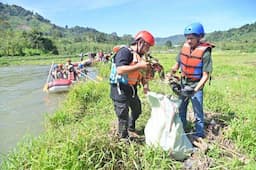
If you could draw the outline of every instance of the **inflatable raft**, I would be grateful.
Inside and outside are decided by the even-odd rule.
[[[72,81],[67,79],[57,79],[53,80],[54,81],[48,83],[48,92],[53,93],[59,92],[63,92],[68,91],[72,83]]]

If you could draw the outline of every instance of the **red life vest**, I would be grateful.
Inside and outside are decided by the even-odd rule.
[[[201,79],[203,72],[203,56],[205,51],[209,48],[215,47],[214,46],[208,43],[200,43],[191,53],[191,48],[189,44],[187,43],[185,43],[182,48],[180,54],[180,60],[181,72],[182,76],[196,81]]]

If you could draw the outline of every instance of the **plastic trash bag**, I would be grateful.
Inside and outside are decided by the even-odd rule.
[[[179,116],[176,111],[181,101],[172,99],[165,95],[159,94],[152,92],[148,92],[147,96],[150,104],[152,108],[151,112],[151,116],[147,123],[144,131],[145,135],[146,144],[152,146],[158,147],[158,146],[162,147],[164,151],[170,151],[172,157],[177,160],[183,160],[194,150],[192,145],[185,133],[183,129],[182,123]]]

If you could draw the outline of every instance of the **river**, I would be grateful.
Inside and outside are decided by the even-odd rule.
[[[43,87],[46,81],[48,73],[49,66],[12,66],[8,67],[0,67],[0,154],[5,154],[12,150],[22,138],[26,135],[38,136],[42,132],[44,131],[44,122],[45,114],[49,114],[54,112],[63,100],[66,94],[65,93],[59,94],[48,94],[43,91]]]

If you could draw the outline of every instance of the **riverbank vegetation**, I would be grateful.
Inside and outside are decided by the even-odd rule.
[[[79,61],[80,59],[80,57],[79,56],[69,55],[50,55],[48,56],[27,56],[19,57],[21,56],[5,57],[1,57],[0,60],[0,66],[7,66],[24,65],[50,65],[52,62],[57,63],[65,63],[68,57],[75,61]]]
[[[105,77],[99,83],[91,82],[79,83],[68,93],[64,103],[53,115],[47,116],[45,123],[46,131],[37,138],[28,137],[21,141],[15,149],[6,156],[2,156],[2,160],[1,169],[184,169],[188,168],[209,169],[252,169],[256,167],[256,141],[255,137],[256,133],[256,116],[255,112],[256,108],[255,103],[256,80],[255,69],[256,64],[255,53],[242,53],[238,51],[213,51],[214,70],[212,77],[211,85],[207,84],[205,88],[205,97],[206,129],[207,135],[206,140],[209,146],[209,150],[205,153],[198,152],[184,162],[176,161],[170,158],[167,152],[162,151],[159,147],[155,149],[147,146],[143,140],[134,141],[129,143],[119,141],[115,135],[116,127],[116,117],[114,111],[112,102],[109,96],[109,90],[108,77],[110,66],[109,64],[98,64],[100,76]],[[150,116],[150,108],[146,98],[139,89],[143,107],[143,114],[138,120],[138,124],[137,128],[143,136],[143,130],[147,121]],[[174,61],[176,54],[161,54],[157,53],[153,54],[164,67],[166,71],[170,68]],[[154,91],[166,94],[172,94],[169,86],[157,78],[150,83],[151,91]],[[210,127],[214,121],[216,125]]]

